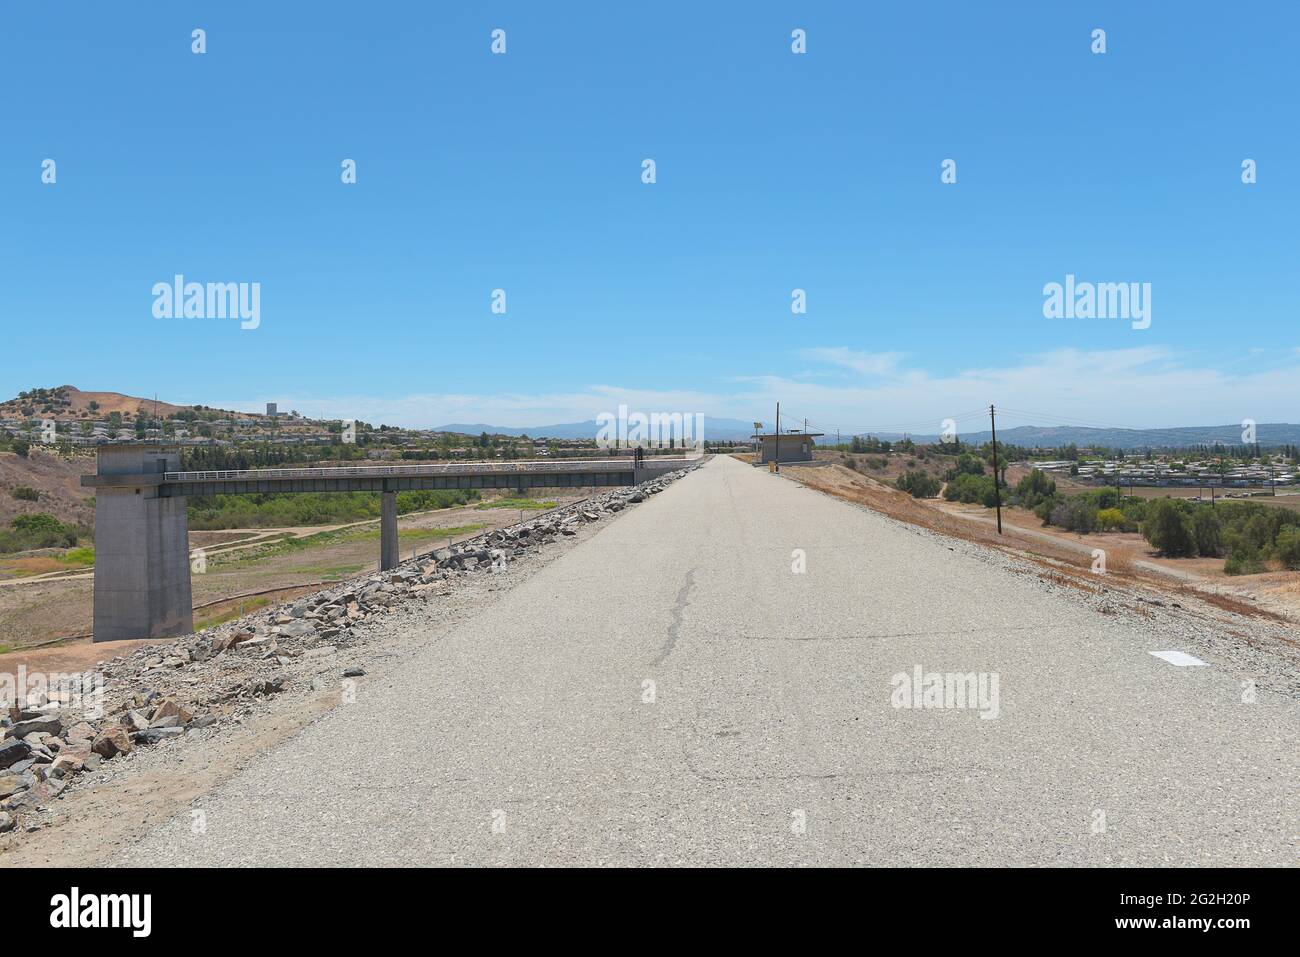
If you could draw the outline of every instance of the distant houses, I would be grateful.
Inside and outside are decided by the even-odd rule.
[[[1037,469],[1046,473],[1067,476],[1086,484],[1162,487],[1254,487],[1297,484],[1300,480],[1297,468],[1278,456],[1266,462],[1253,462],[1240,464],[1224,469],[1219,461],[1197,460],[1184,462],[1165,459],[1082,461],[1066,460],[1021,462],[1022,467]]]

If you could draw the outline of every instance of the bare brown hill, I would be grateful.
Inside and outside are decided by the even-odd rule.
[[[103,418],[116,412],[127,418],[134,418],[139,411],[151,416],[156,412],[159,417],[168,418],[180,412],[192,410],[194,406],[184,406],[107,391],[83,391],[71,385],[64,385],[55,388],[33,389],[14,398],[0,403],[0,418],[24,418],[39,417],[60,420],[93,419]],[[246,419],[262,418],[255,414],[213,409],[231,418]]]

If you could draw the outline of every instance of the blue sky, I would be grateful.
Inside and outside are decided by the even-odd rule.
[[[773,402],[826,428],[938,430],[938,419],[994,402],[1050,417],[1133,427],[1300,419],[1298,68],[1296,5],[1086,3],[737,3],[139,4],[66,3],[61,13],[9,3],[0,14],[0,71],[6,91],[0,169],[0,313],[9,360],[0,365],[0,393],[54,383],[250,409],[269,399],[304,411],[422,426],[455,420],[527,425],[592,418],[624,401],[636,408],[767,419]],[[1081,280],[1152,283],[1152,324],[1043,318],[1043,286],[1070,272]],[[246,331],[230,320],[154,318],[152,286],[178,273],[193,281],[261,283],[261,326]],[[807,290],[807,314],[790,313],[792,289]],[[790,52],[792,29],[807,30],[807,54]],[[507,54],[490,53],[492,29],[506,30]],[[339,182],[344,158],[357,161],[357,184]],[[1258,183],[1240,182],[1244,158],[1258,162]],[[207,30],[207,53],[191,53],[192,29]],[[1106,29],[1107,53],[1090,52],[1092,29]],[[490,313],[494,288],[506,290],[507,314]],[[940,163],[956,160],[957,183],[940,183]],[[657,183],[641,183],[642,159],[656,160]],[[57,183],[40,182],[44,159],[57,161]]]

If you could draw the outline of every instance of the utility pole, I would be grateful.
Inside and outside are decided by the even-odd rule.
[[[780,411],[779,400],[776,404],[776,425],[774,441],[775,445],[775,460],[774,471],[779,473],[779,443],[781,431],[780,424]]]
[[[998,534],[1002,535],[1001,509],[996,440],[995,409],[991,403],[990,410],[993,457],[993,474],[995,490],[995,498],[997,518],[997,526]]]

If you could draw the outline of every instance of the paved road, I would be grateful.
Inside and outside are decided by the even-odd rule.
[[[365,678],[358,697],[252,764],[205,801],[207,834],[191,835],[189,814],[160,827],[120,860],[140,864],[781,864],[958,865],[1057,864],[1294,864],[1299,778],[1294,761],[1298,712],[1293,702],[1268,693],[1244,705],[1237,676],[1223,666],[1175,667],[1148,654],[1171,642],[1044,590],[1043,585],[939,540],[724,457],[622,516],[512,590],[481,615],[431,642],[392,670]],[[980,708],[907,709],[891,707],[892,677],[925,671],[998,675],[998,717],[982,718]],[[806,573],[792,572],[793,550],[806,553]]]

